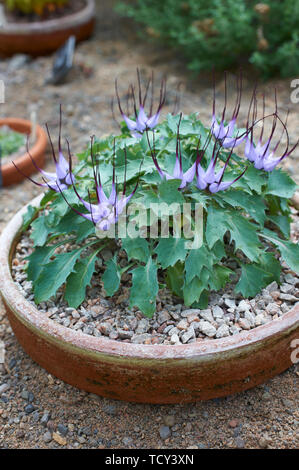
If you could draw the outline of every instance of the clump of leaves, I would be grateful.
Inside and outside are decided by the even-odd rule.
[[[204,70],[210,70],[215,67],[221,69],[248,61],[252,63],[267,77],[277,73],[284,77],[299,75],[298,42],[299,3],[292,0],[283,0],[279,1],[265,0],[261,2],[254,0],[211,0],[207,2],[203,0],[138,0],[134,2],[123,0],[119,4],[117,10],[125,16],[131,17],[141,26],[140,30],[141,34],[151,40],[163,43],[167,43],[181,53],[187,60],[191,69],[197,72]]]
[[[154,130],[145,129],[142,135],[133,137],[123,123],[121,135],[92,140],[91,148],[79,155],[79,164],[73,168],[70,159],[69,174],[71,182],[64,188],[57,175],[55,191],[50,185],[38,208],[29,208],[24,220],[24,230],[31,226],[34,249],[28,260],[27,271],[28,279],[32,280],[36,304],[48,300],[63,285],[65,299],[71,307],[77,308],[85,299],[86,290],[96,269],[96,261],[102,249],[109,244],[114,256],[104,263],[104,273],[100,280],[108,297],[115,295],[120,287],[123,273],[129,274],[130,306],[136,306],[147,316],[152,316],[156,309],[156,298],[160,288],[166,286],[188,306],[206,307],[210,292],[224,288],[235,273],[230,266],[231,260],[242,270],[235,290],[246,297],[253,297],[271,282],[280,280],[281,257],[294,272],[299,272],[299,247],[290,241],[290,212],[289,201],[297,186],[287,173],[277,168],[267,171],[258,168],[260,159],[268,160],[267,148],[258,154],[259,146],[254,146],[258,157],[252,162],[237,154],[235,150],[240,135],[245,135],[250,145],[253,141],[253,126],[249,125],[247,131],[234,128],[231,142],[227,120],[218,121],[217,132],[214,119],[211,128],[206,128],[195,113],[187,116],[169,114]],[[174,204],[179,208],[178,226],[182,227],[188,218],[195,237],[200,233],[196,223],[196,207],[202,208],[202,244],[188,246],[189,237],[181,233],[178,238],[174,219],[169,221],[169,237],[164,237],[165,209]],[[160,219],[156,235],[152,237],[145,228],[150,217]],[[121,234],[118,226],[121,215],[131,226],[131,236]],[[132,207],[133,202],[142,206],[147,217],[141,219],[135,210],[124,211]],[[70,249],[57,255],[57,248],[67,242]],[[113,226],[116,230],[112,239],[108,232]],[[217,133],[224,129],[223,139]],[[189,174],[194,167],[193,178]],[[278,119],[274,112],[272,120]],[[186,216],[186,205],[190,210]],[[156,213],[157,206],[161,214]]]
[[[22,147],[24,146],[26,141],[26,137],[21,133],[16,132],[6,126],[0,126],[0,149],[1,147],[0,157],[3,157],[11,155],[18,151]]]

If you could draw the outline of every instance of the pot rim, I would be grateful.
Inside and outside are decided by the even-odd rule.
[[[232,351],[247,348],[259,342],[262,348],[265,341],[273,341],[274,337],[284,332],[285,334],[299,327],[299,303],[287,313],[277,319],[248,331],[244,331],[236,335],[202,342],[178,345],[153,345],[126,343],[106,338],[96,337],[69,328],[61,325],[40,312],[30,302],[25,299],[12,278],[10,268],[10,262],[15,240],[21,234],[22,216],[26,211],[29,205],[37,206],[44,194],[40,194],[15,214],[3,231],[0,237],[0,292],[5,302],[22,323],[29,324],[39,336],[44,336],[53,341],[59,342],[61,346],[68,349],[72,347],[81,349],[88,353],[97,353],[102,355],[117,356],[129,359],[172,359],[176,360],[226,354],[230,355]]]
[[[54,32],[63,29],[73,28],[93,18],[95,14],[95,0],[86,0],[86,5],[82,9],[75,13],[65,15],[60,18],[43,21],[38,21],[26,23],[21,23],[6,22],[0,26],[0,35],[8,35],[12,34],[17,35],[22,35],[27,34],[29,35],[33,33]]]
[[[44,151],[46,147],[47,143],[47,137],[45,132],[39,124],[36,124],[36,140],[32,147],[29,149],[31,154],[34,156],[35,154],[40,153],[42,147],[42,151]],[[31,133],[32,121],[19,118],[4,118],[0,120],[0,127],[6,125],[9,127],[13,125],[20,125],[23,127],[28,129],[28,133]],[[1,166],[1,170],[2,174],[8,171],[12,170],[16,171],[12,163],[8,162]],[[26,152],[15,159],[15,162],[21,165],[30,158]],[[17,131],[26,135],[26,132]]]

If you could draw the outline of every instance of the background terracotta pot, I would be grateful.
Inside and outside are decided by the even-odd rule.
[[[92,34],[95,20],[95,4],[94,0],[86,0],[86,5],[81,11],[56,19],[46,21],[22,23],[6,23],[0,27],[0,55],[6,56],[10,56],[17,53],[22,53],[34,56],[50,54],[58,49],[71,35],[75,36],[78,42],[88,38]]]
[[[36,141],[30,150],[30,152],[36,163],[39,167],[43,167],[45,159],[45,152],[47,145],[47,137],[43,129],[38,124],[36,127]],[[2,176],[2,185],[6,186],[17,183],[23,180],[24,178],[16,169],[12,163],[7,163],[1,166]],[[32,123],[26,120],[15,118],[8,118],[6,119],[0,119],[0,127],[6,125],[18,132],[30,135]],[[28,176],[37,171],[32,162],[28,154],[26,153],[14,160],[20,169]]]
[[[176,403],[191,402],[224,396],[243,391],[262,383],[291,366],[292,340],[299,337],[299,305],[280,318],[250,331],[233,336],[204,342],[178,346],[164,345],[145,345],[125,343],[91,336],[62,326],[38,311],[30,302],[26,301],[12,279],[10,271],[10,265],[20,233],[23,209],[13,218],[4,231],[0,239],[0,289],[9,319],[14,332],[24,349],[34,360],[51,373],[73,386],[110,398],[145,403]],[[38,204],[40,196],[29,204]]]

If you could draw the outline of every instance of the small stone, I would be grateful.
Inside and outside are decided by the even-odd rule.
[[[193,328],[191,327],[181,336],[181,340],[183,344],[187,343],[190,339],[195,337],[195,333]]]
[[[229,336],[229,329],[228,325],[224,324],[222,324],[218,329],[216,333],[216,338],[220,338],[224,337]]]
[[[259,439],[259,446],[262,448],[267,448],[271,443],[272,442],[270,438],[268,437],[270,436],[265,435],[263,436]]]
[[[240,318],[238,322],[240,326],[243,330],[250,330],[250,325],[249,321],[245,318]]]
[[[268,285],[265,289],[266,290],[270,293],[274,291],[277,291],[278,287],[278,285],[276,281],[273,281],[272,283]]]
[[[186,319],[182,319],[179,323],[177,323],[176,327],[180,330],[187,330],[187,329],[189,325],[188,321]]]
[[[220,319],[223,318],[224,314],[224,312],[222,308],[218,306],[216,306],[212,308],[213,316],[215,319],[220,318]]]
[[[214,337],[216,333],[216,328],[207,321],[201,321],[200,324],[200,330],[201,332],[209,337]]]
[[[44,426],[46,426],[50,418],[50,414],[49,412],[45,412],[42,417],[40,422],[42,422],[40,423]]]
[[[127,446],[131,445],[133,443],[133,439],[130,437],[124,437],[122,440],[123,444]]]
[[[136,334],[132,337],[131,342],[135,344],[143,344],[145,341],[150,340],[152,336],[149,334],[146,333],[142,334]]]
[[[171,432],[169,427],[167,426],[161,426],[159,430],[160,437],[164,440],[170,437],[171,436]]]
[[[181,312],[181,317],[186,318],[191,314],[200,315],[201,311],[202,310],[196,309],[188,309]]]
[[[9,390],[10,386],[6,383],[2,383],[4,384],[0,385],[0,396],[3,392],[4,393]]]
[[[280,286],[280,291],[284,293],[291,294],[293,293],[295,289],[293,288],[295,287],[287,283],[285,283]]]
[[[28,414],[32,413],[35,409],[35,408],[32,404],[28,404],[24,409],[26,414]]]
[[[158,317],[158,323],[161,324],[162,324],[171,319],[171,315],[165,310],[162,310],[164,311],[159,312]]]
[[[275,303],[269,303],[266,307],[266,312],[270,314],[270,315],[274,315],[276,314],[280,311],[280,307]]]
[[[238,425],[239,424],[237,420],[235,419],[233,419],[228,422],[229,427],[234,428],[236,428]]]
[[[248,311],[246,311],[244,315],[244,319],[246,319],[249,323],[251,327],[254,327],[255,323],[255,315],[252,313]]]
[[[237,448],[243,448],[245,447],[245,443],[243,439],[239,437],[236,437],[235,439],[235,443]]]
[[[180,339],[178,335],[176,334],[174,334],[172,335],[170,340],[171,344],[178,344],[180,343]]]
[[[202,319],[206,321],[211,323],[212,321],[213,323],[214,319],[212,315],[211,309],[207,309],[205,310],[201,310],[199,314]]]
[[[60,445],[64,446],[64,445],[68,444],[67,443],[66,439],[65,439],[59,434],[55,432],[53,432],[53,436],[52,436],[55,441],[56,442]]]
[[[250,307],[248,303],[244,300],[242,300],[239,304],[237,308],[238,311],[240,312],[244,312],[248,310],[249,310]]]
[[[281,293],[280,295],[280,299],[283,300],[285,300],[291,302],[297,302],[298,300],[298,298],[294,296],[295,295]]]
[[[66,427],[66,426],[62,424],[58,424],[57,429],[60,435],[64,437],[67,435],[68,431],[68,427]]]
[[[259,326],[265,323],[265,318],[263,314],[258,314],[255,318],[255,326]]]
[[[175,424],[175,416],[173,415],[168,415],[163,418],[163,420],[165,425],[170,428],[174,426]]]
[[[112,252],[111,251],[107,249],[103,249],[100,254],[103,260],[106,261],[110,260],[113,256]]]
[[[43,441],[46,443],[48,443],[52,441],[52,436],[50,432],[48,430],[43,436]]]
[[[133,331],[127,331],[120,329],[117,330],[119,337],[119,338],[124,340],[127,339],[131,339],[133,337],[134,333]]]
[[[230,298],[226,298],[225,297],[224,302],[226,306],[235,310],[236,308],[235,300],[229,299]]]

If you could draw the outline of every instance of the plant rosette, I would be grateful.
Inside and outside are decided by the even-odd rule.
[[[15,234],[9,236],[9,250],[13,259],[14,281],[27,283],[19,287],[28,299],[25,310],[33,315],[35,327],[39,308],[42,323],[50,322],[52,332],[73,345],[74,337],[79,339],[68,359],[78,366],[76,347],[85,344],[98,353],[95,370],[104,359],[107,381],[99,379],[98,372],[78,372],[78,380],[52,362],[50,366],[31,351],[31,355],[45,367],[74,385],[109,397],[122,398],[116,391],[116,382],[107,371],[117,355],[120,382],[126,388],[125,399],[166,403],[216,397],[242,390],[262,382],[292,365],[290,341],[298,334],[298,307],[292,308],[298,298],[299,248],[295,238],[290,239],[291,208],[289,202],[297,186],[288,174],[276,166],[296,148],[290,148],[287,128],[276,112],[262,118],[262,131],[256,144],[255,135],[258,121],[256,117],[256,95],[254,91],[246,128],[238,130],[235,125],[239,108],[239,95],[231,121],[225,121],[225,109],[220,120],[215,119],[215,99],[210,129],[204,126],[196,115],[169,115],[158,124],[160,110],[164,100],[164,89],[162,84],[159,105],[155,115],[152,104],[147,114],[140,94],[138,111],[134,97],[135,119],[124,115],[119,98],[119,108],[124,119],[121,135],[99,139],[92,138],[90,148],[78,156],[80,162],[73,167],[70,146],[67,146],[68,159],[64,158],[59,135],[59,155],[52,146],[56,174],[42,173],[42,183],[34,182],[49,189],[37,204],[28,206],[19,235],[20,221],[14,225]],[[139,357],[144,359],[140,367],[158,386],[153,395],[135,377]],[[171,378],[163,361],[167,357],[171,358],[170,370],[174,371],[175,364],[185,392],[173,392],[175,377]],[[14,310],[3,287],[2,294],[14,328],[18,330],[13,314]],[[223,365],[223,360],[227,360],[225,386],[222,376],[211,378]],[[151,339],[141,330],[152,319]],[[287,147],[280,152],[280,140],[286,132]],[[265,138],[267,118],[271,123],[269,136]],[[163,336],[165,328],[174,329],[170,337]],[[12,254],[18,237],[20,251]],[[88,322],[91,317],[97,319],[88,331]],[[193,386],[185,375],[192,370]],[[124,314],[111,316],[112,308]],[[169,380],[165,393],[159,387]],[[191,370],[184,359],[191,358]],[[204,373],[204,362],[211,362]],[[240,360],[240,371],[233,371]],[[103,346],[108,357],[102,359]],[[182,358],[184,371],[178,365]]]

